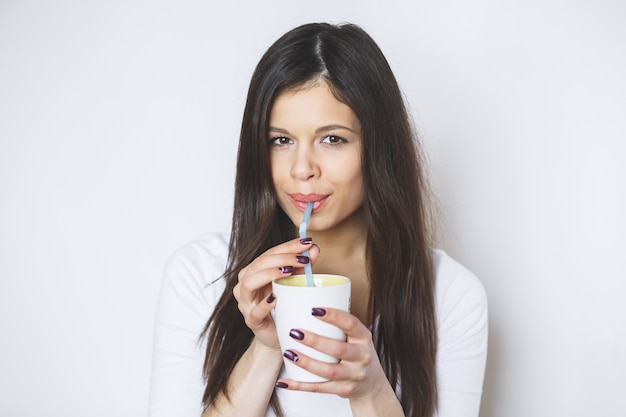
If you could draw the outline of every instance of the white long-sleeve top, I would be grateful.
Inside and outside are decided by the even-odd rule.
[[[225,281],[221,276],[225,269],[228,251],[228,236],[224,234],[210,234],[184,246],[173,255],[164,272],[155,325],[149,413],[149,417],[199,417],[202,412],[201,400],[204,390],[202,371],[207,342],[198,338],[225,288]],[[438,330],[437,372],[439,399],[437,417],[478,417],[486,360],[488,327],[487,300],[483,286],[474,275],[442,251],[436,249],[434,258],[436,275],[436,307]],[[317,417],[321,416],[352,417],[349,400],[330,394],[309,393],[277,389],[280,402],[287,417]],[[269,407],[265,417],[275,417]]]

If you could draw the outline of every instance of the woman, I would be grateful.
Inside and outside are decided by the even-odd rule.
[[[156,326],[150,415],[196,416],[201,395],[204,416],[433,416],[477,416],[486,357],[487,311],[484,290],[476,278],[444,253],[432,249],[426,183],[411,125],[395,78],[379,47],[362,29],[353,25],[308,24],[294,29],[276,41],[263,56],[252,77],[240,135],[232,230],[227,246],[225,236],[211,235],[183,248],[172,259],[165,274]],[[272,280],[300,272],[304,264],[311,262],[314,272],[346,275],[352,279],[351,313],[324,308],[315,312],[319,319],[340,327],[347,335],[346,342],[326,339],[300,328],[291,335],[301,343],[340,358],[337,364],[320,363],[296,351],[281,352],[270,312],[277,302],[271,291]],[[283,357],[330,381],[319,383],[301,383],[287,379],[282,368]],[[315,202],[306,239],[297,239],[297,231],[307,202]],[[203,328],[200,347],[195,343]],[[202,387],[200,372],[207,385]],[[301,254],[309,249],[310,258]]]

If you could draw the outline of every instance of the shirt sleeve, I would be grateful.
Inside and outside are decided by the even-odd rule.
[[[172,256],[165,269],[159,298],[155,323],[150,394],[148,416],[153,417],[199,417],[203,411],[201,401],[204,390],[202,375],[206,343],[201,341],[199,337],[224,288],[222,276],[227,252],[225,238],[215,235],[189,244],[180,249]]]
[[[472,273],[443,253],[438,252],[437,285],[438,330],[439,340],[437,363],[439,398],[438,417],[477,417],[479,412],[486,361],[488,330],[488,310],[486,293],[481,283]]]

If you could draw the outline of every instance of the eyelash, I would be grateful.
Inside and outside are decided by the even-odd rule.
[[[321,142],[326,143],[331,146],[339,146],[347,143],[347,140],[339,136],[333,135],[327,135],[322,138]],[[270,146],[284,146],[288,144],[292,143],[292,140],[286,137],[282,136],[277,136],[271,138],[269,142]],[[337,142],[330,142],[330,140],[337,140]]]
[[[323,143],[327,139],[334,139],[338,140],[336,143],[328,142],[329,145],[334,146],[338,146],[347,143],[347,140],[339,136],[333,135],[326,135],[322,140]]]
[[[283,146],[287,144],[288,143],[281,143],[283,140],[291,142],[291,140],[283,136],[275,136],[277,137],[272,137],[269,142],[270,146]]]

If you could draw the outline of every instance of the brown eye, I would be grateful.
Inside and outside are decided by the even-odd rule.
[[[330,144],[331,145],[339,145],[347,142],[346,140],[338,136],[330,135],[328,135],[322,139],[322,143]]]
[[[271,139],[270,140],[270,145],[273,146],[281,146],[286,145],[291,143],[291,140],[285,137],[275,137]]]

